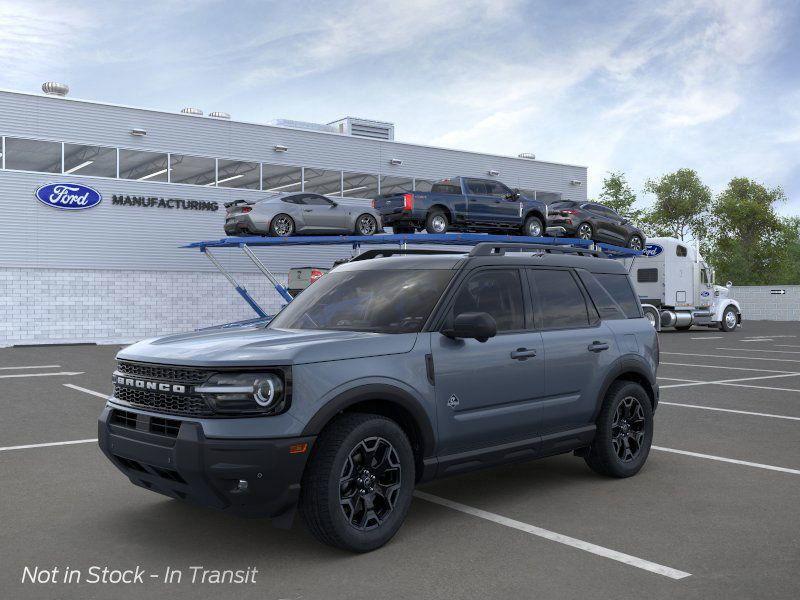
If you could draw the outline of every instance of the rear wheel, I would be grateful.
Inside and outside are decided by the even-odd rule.
[[[311,533],[321,542],[354,552],[367,552],[381,547],[393,537],[403,523],[410,506],[415,479],[415,463],[409,440],[401,428],[393,421],[378,415],[353,413],[341,416],[326,428],[317,440],[314,453],[303,477],[300,502],[301,513]]]
[[[522,230],[522,235],[530,237],[541,237],[544,233],[544,228],[541,218],[534,216],[529,216],[525,221]]]
[[[607,393],[597,421],[596,436],[584,459],[589,467],[599,474],[619,478],[629,477],[638,473],[646,461],[652,441],[653,433],[653,419],[652,408],[649,397],[640,384],[629,381],[616,381]]]
[[[720,324],[720,330],[727,332],[731,332],[736,329],[738,325],[738,321],[737,314],[734,308],[729,306],[724,311],[722,320]]]
[[[369,236],[377,233],[378,227],[377,220],[371,215],[366,213],[359,216],[356,221],[355,230],[356,235]]]
[[[292,235],[295,230],[295,224],[292,218],[285,214],[279,214],[272,218],[270,225],[270,235],[278,237],[287,237]]]
[[[434,209],[429,212],[426,221],[426,231],[431,234],[441,234],[446,233],[449,223],[447,215],[441,209]]]
[[[594,232],[591,224],[587,223],[581,223],[578,228],[576,232],[576,236],[580,239],[589,240],[593,239]]]

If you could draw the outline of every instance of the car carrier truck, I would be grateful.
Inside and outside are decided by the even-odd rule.
[[[714,271],[702,258],[697,250],[685,242],[675,238],[649,238],[642,255],[627,259],[629,273],[644,309],[645,314],[657,329],[672,327],[678,330],[689,330],[693,325],[717,328],[723,331],[733,331],[741,324],[742,316],[738,302],[730,297],[730,281],[725,287],[714,284]]]

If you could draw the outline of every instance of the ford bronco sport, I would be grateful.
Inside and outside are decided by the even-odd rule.
[[[363,553],[389,542],[405,519],[416,484],[482,467],[569,452],[582,457],[593,471],[612,477],[628,477],[640,471],[650,450],[657,401],[658,335],[645,317],[622,264],[593,251],[532,245],[480,243],[471,252],[394,255],[403,251],[372,250],[326,274],[283,309],[270,323],[208,330],[141,341],[119,352],[112,393],[99,419],[99,444],[106,456],[135,484],[161,494],[244,515],[269,517],[288,527],[298,506],[311,532],[324,543]]]

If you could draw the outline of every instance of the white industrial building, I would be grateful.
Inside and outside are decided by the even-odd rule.
[[[223,238],[224,202],[246,197],[258,197],[270,190],[311,191],[343,197],[345,202],[367,202],[380,192],[428,189],[433,181],[450,176],[494,177],[548,201],[558,198],[586,200],[586,167],[545,162],[529,157],[507,157],[395,142],[393,124],[348,117],[325,125],[279,120],[267,125],[237,121],[222,113],[203,114],[194,108],[172,113],[68,98],[62,85],[45,85],[45,95],[0,91],[0,322],[0,346],[19,344],[126,341],[173,331],[185,330],[254,316],[252,312],[200,252],[179,248],[192,241]],[[326,265],[349,251],[341,247],[262,249],[259,256],[282,278],[291,266]],[[78,184],[91,187],[102,197],[97,205],[84,210],[59,210],[36,199],[36,189],[51,184]],[[221,251],[218,255],[265,308],[275,311],[282,301],[252,263]]]

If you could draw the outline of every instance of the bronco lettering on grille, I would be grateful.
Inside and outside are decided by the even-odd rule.
[[[168,392],[182,394],[186,394],[186,386],[179,384],[173,384],[157,382],[131,378],[122,376],[116,376],[116,383],[123,386],[155,391]]]

